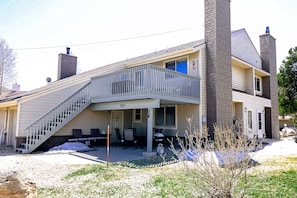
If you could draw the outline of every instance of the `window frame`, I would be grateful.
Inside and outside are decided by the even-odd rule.
[[[177,127],[177,106],[175,105],[169,105],[167,106],[159,106],[161,107],[157,109],[159,109],[164,108],[163,113],[163,121],[162,125],[157,125],[156,118],[157,120],[157,113],[155,108],[155,120],[154,120],[156,128],[157,127],[168,128],[172,129],[176,129]],[[167,122],[167,114],[166,109],[171,107],[174,107],[174,125],[167,125],[166,120]]]
[[[142,121],[142,109],[133,109],[133,122],[137,123],[141,123]],[[139,119],[135,119],[137,118],[137,115],[139,115]],[[137,113],[137,110],[139,110],[139,113]]]
[[[262,95],[262,78],[258,76],[255,76],[255,80],[253,81],[255,81],[255,85],[254,89],[256,93],[256,95]],[[259,83],[259,87],[258,85]]]
[[[175,62],[175,70],[171,70],[174,71],[184,74],[188,75],[189,73],[189,56],[183,56],[181,57],[175,58],[164,61],[164,68],[167,69],[169,69],[165,66],[167,66],[166,64],[173,62]],[[181,60],[186,60],[187,66],[187,73],[184,73],[177,71],[177,62],[179,61],[183,61]]]

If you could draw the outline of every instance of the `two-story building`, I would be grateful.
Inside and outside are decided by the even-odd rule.
[[[0,142],[18,148],[21,143],[24,149],[17,149],[25,153],[29,153],[39,148],[46,148],[60,144],[72,137],[72,129],[82,129],[84,135],[91,135],[90,129],[95,128],[105,132],[110,125],[112,143],[120,141],[115,133],[115,129],[122,131],[126,128],[135,128],[137,132],[146,136],[148,154],[152,152],[153,128],[161,128],[166,136],[183,135],[188,126],[186,118],[193,117],[193,126],[201,129],[204,124],[208,126],[211,134],[213,130],[213,123],[232,125],[234,120],[242,121],[244,132],[248,135],[257,135],[260,139],[265,135],[269,138],[278,138],[278,118],[275,39],[271,36],[268,27],[265,34],[260,36],[260,55],[256,50],[245,29],[230,32],[230,0],[205,0],[205,39],[192,42],[97,68],[83,73],[75,74],[76,68],[76,58],[68,53],[59,55],[58,80],[50,83],[43,87],[26,92],[15,94],[0,101]]]

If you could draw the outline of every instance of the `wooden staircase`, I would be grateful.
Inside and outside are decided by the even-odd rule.
[[[42,116],[25,129],[26,133],[27,133],[25,142],[21,143],[20,147],[15,149],[17,152],[24,153],[30,153],[34,151],[38,147],[58,131],[77,115],[90,105],[91,102],[90,97],[90,83],[89,83],[76,92],[54,108]]]

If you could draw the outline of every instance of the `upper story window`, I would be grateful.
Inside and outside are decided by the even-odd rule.
[[[261,95],[262,93],[262,79],[261,78],[256,76],[255,79],[255,88],[256,94]]]
[[[188,72],[188,63],[187,58],[181,58],[183,59],[179,59],[171,61],[165,63],[165,68],[169,69],[182,73],[187,74]]]

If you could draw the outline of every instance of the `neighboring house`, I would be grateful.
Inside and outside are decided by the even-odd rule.
[[[294,123],[293,121],[294,117],[290,115],[286,115],[288,116],[279,116],[279,122],[280,132],[284,127],[285,125],[289,127],[294,127]]]
[[[163,132],[167,136],[183,135],[188,126],[186,118],[193,117],[192,125],[200,129],[205,123],[213,133],[213,123],[232,125],[233,120],[242,121],[244,131],[249,135],[257,135],[261,138],[265,133],[268,138],[279,138],[276,69],[276,55],[275,40],[270,34],[268,28],[266,33],[260,36],[261,51],[259,55],[244,28],[230,33],[230,1],[212,0],[207,0],[205,4],[205,40],[200,40],[101,67],[76,75],[76,57],[66,54],[59,54],[58,80],[50,83],[43,87],[23,93],[17,94],[0,101],[0,126],[6,134],[4,142],[2,133],[0,141],[18,148],[21,143],[26,147],[21,151],[28,154],[38,148],[46,148],[60,144],[68,140],[72,135],[72,129],[79,128],[88,136],[91,128],[98,128],[105,131],[110,125],[112,142],[119,142],[114,129],[119,128],[121,132],[126,128],[134,128],[147,136],[147,153],[152,152],[153,128],[163,128]]]

